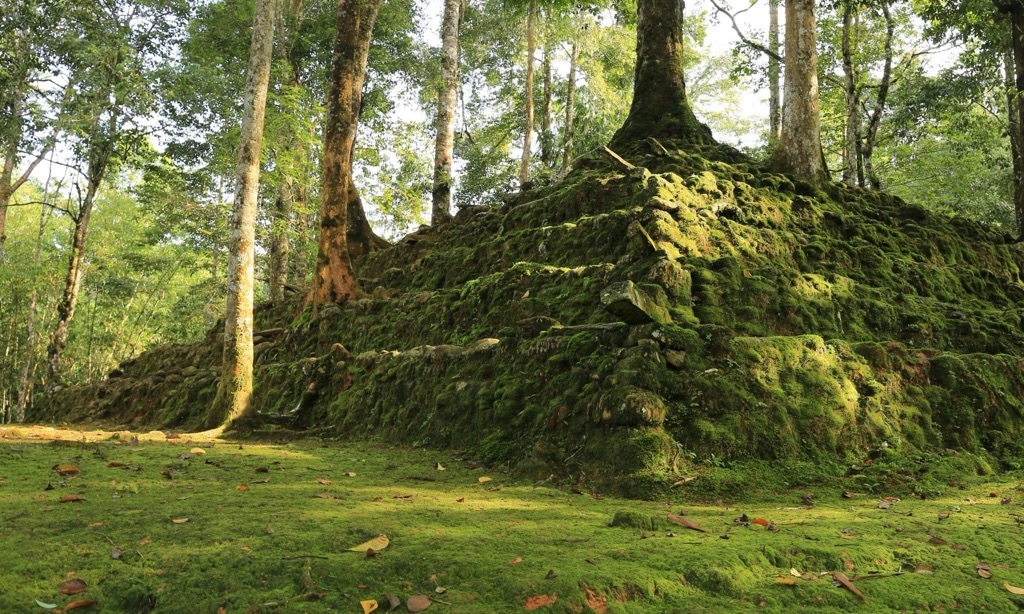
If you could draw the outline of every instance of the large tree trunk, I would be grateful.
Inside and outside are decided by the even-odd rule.
[[[452,178],[451,174],[454,142],[456,106],[459,81],[459,34],[462,17],[462,0],[445,0],[442,27],[442,82],[437,105],[435,152],[432,199],[431,223],[435,225],[448,221],[451,217],[451,190]]]
[[[778,143],[780,127],[780,63],[777,58],[769,55],[768,62],[769,108],[769,144],[773,146]],[[769,17],[768,48],[771,53],[778,57],[780,51],[778,13],[779,0],[769,0]]]
[[[545,168],[551,168],[554,156],[553,147],[552,118],[553,93],[551,51],[550,43],[545,43],[542,65],[543,97],[541,108],[541,129],[540,134],[541,160]]]
[[[55,142],[56,132],[45,142],[42,149],[19,177],[15,178],[14,174],[20,158],[20,149],[23,125],[21,115],[23,111],[24,95],[22,91],[13,91],[11,95],[11,101],[9,105],[10,116],[13,120],[13,125],[8,135],[3,154],[3,164],[0,170],[0,259],[2,259],[4,244],[6,240],[6,221],[9,205],[14,193],[27,181],[31,174],[47,155]],[[69,85],[66,91],[71,90]]]
[[[260,164],[266,103],[272,54],[275,7],[277,0],[257,0],[255,7],[237,165],[229,247],[227,298],[221,379],[209,416],[209,426],[227,425],[247,414],[251,406],[253,363],[253,301],[255,226],[258,203]]]
[[[797,179],[816,184],[825,179],[820,134],[819,96],[817,73],[817,61],[814,0],[786,0],[784,96],[779,144],[774,151],[769,166],[774,171],[788,174]]]
[[[892,55],[892,40],[894,36],[895,25],[890,12],[887,0],[882,0],[881,7],[886,23],[886,30],[883,49],[883,72],[876,93],[875,101],[861,149],[863,160],[863,169],[869,186],[874,189],[881,189],[881,182],[875,171],[873,163],[873,153],[877,139],[878,130],[884,110],[891,81]]]
[[[338,0],[335,43],[331,63],[322,180],[322,199],[317,259],[308,301],[315,308],[319,304],[345,302],[355,297],[358,289],[348,245],[349,204],[354,199],[350,197],[352,151],[356,133],[368,52],[374,23],[382,0]]]
[[[613,145],[623,144],[631,140],[649,136],[678,139],[698,143],[713,143],[709,129],[698,121],[693,113],[686,96],[684,75],[682,69],[683,56],[682,33],[682,2],[678,0],[638,0],[637,53],[632,104],[626,120],[612,140]]]
[[[529,181],[529,172],[532,144],[532,136],[534,125],[534,103],[533,99],[534,75],[536,12],[536,0],[531,0],[527,16],[527,50],[525,88],[524,136],[519,179],[521,188]]]
[[[348,214],[349,220],[347,232],[347,241],[349,255],[354,267],[364,257],[371,252],[389,246],[388,242],[374,233],[370,225],[364,209],[360,194],[355,185],[350,182],[348,193]]]
[[[271,300],[276,301],[282,300],[284,296],[284,289],[288,282],[290,248],[289,231],[291,226],[293,185],[290,177],[285,177],[278,189],[278,194],[275,200],[271,229],[269,291]]]
[[[846,101],[845,164],[843,171],[843,181],[849,185],[858,185],[861,155],[860,138],[860,106],[859,91],[855,69],[853,62],[852,41],[851,42],[855,8],[852,0],[847,0],[843,7],[842,44],[842,55],[844,75],[844,85]]]

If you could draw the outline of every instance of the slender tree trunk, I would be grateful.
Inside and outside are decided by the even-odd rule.
[[[295,198],[293,208],[295,212],[295,238],[293,255],[290,259],[292,270],[291,277],[299,287],[303,287],[307,284],[308,268],[308,254],[310,219],[310,214],[308,210],[307,191],[306,186],[299,183],[296,187]]]
[[[780,62],[775,57],[769,56],[768,63],[769,107],[769,144],[775,146],[779,140],[780,122]],[[769,17],[768,48],[773,54],[778,55],[780,51],[778,14],[779,0],[769,0]]]
[[[14,173],[19,161],[19,147],[21,143],[23,122],[21,116],[23,112],[24,98],[23,92],[16,90],[11,93],[11,100],[9,107],[13,125],[4,148],[2,168],[0,172],[0,260],[2,260],[4,245],[6,238],[6,222],[9,205],[14,194],[28,179],[33,171],[49,152],[55,143],[56,132],[47,139],[41,150],[19,177],[15,178]],[[65,97],[70,89],[69,85]]]
[[[895,28],[887,0],[883,0],[880,5],[886,22],[886,30],[883,48],[883,72],[877,89],[875,102],[871,113],[861,149],[863,160],[864,171],[869,185],[872,189],[881,189],[881,182],[875,171],[873,163],[873,153],[877,139],[878,128],[884,111],[891,80],[892,56],[892,40],[894,36]]]
[[[1002,12],[1007,14],[1010,25],[1011,45],[1013,64],[1013,85],[1011,94],[1015,101],[1018,124],[1017,137],[1015,146],[1011,134],[1011,146],[1015,147],[1016,154],[1024,161],[1024,101],[1024,0],[1005,0],[996,2],[998,9]],[[1024,175],[1015,174],[1015,216],[1019,237],[1024,240]]]
[[[859,89],[857,85],[857,77],[853,63],[852,42],[852,34],[855,8],[852,0],[848,0],[843,5],[842,54],[846,102],[847,108],[846,129],[845,164],[843,172],[843,181],[849,185],[858,185],[858,180],[861,154],[860,149],[860,110]]]
[[[551,45],[545,42],[543,53],[544,53],[542,64],[543,96],[541,111],[541,131],[540,135],[541,155],[541,160],[545,168],[551,168],[554,160],[552,124],[553,87],[552,78]]]
[[[639,0],[637,6],[637,53],[632,104],[626,120],[611,141],[614,147],[632,140],[649,136],[677,139],[697,143],[713,143],[710,130],[696,119],[687,99],[683,72],[682,17],[682,3],[678,0]]]
[[[1015,85],[1013,55],[1012,50],[1008,49],[1004,54],[1003,61],[1007,103],[1007,110],[1011,151],[1013,170],[1013,196],[1018,235],[1024,235],[1024,159],[1021,152],[1022,132],[1020,111],[1017,104],[1017,95]]]
[[[452,166],[455,126],[455,118],[459,80],[459,37],[462,18],[462,0],[445,0],[442,27],[442,84],[438,94],[434,170],[433,178],[431,223],[435,225],[448,221],[451,217],[451,202]]]
[[[322,200],[317,259],[309,299],[314,308],[320,304],[347,301],[355,297],[358,289],[348,245],[348,229],[351,195],[351,160],[361,102],[368,51],[374,25],[382,0],[338,0],[335,43],[331,62],[322,181]]]
[[[579,44],[578,34],[574,34],[570,54],[570,62],[567,85],[565,105],[565,119],[563,153],[562,164],[560,174],[564,176],[570,169],[573,152],[575,99]]]
[[[288,281],[290,247],[289,232],[292,214],[292,198],[293,187],[291,177],[287,177],[282,180],[275,203],[271,231],[269,288],[271,301],[281,301],[284,296],[284,288]]]
[[[527,49],[525,89],[524,138],[519,179],[521,188],[528,182],[532,143],[532,136],[534,125],[534,103],[533,99],[534,75],[536,12],[536,0],[531,0],[527,16]]]
[[[257,0],[254,9],[253,30],[247,75],[235,184],[227,274],[227,300],[221,377],[209,417],[208,426],[228,425],[244,416],[251,407],[253,360],[253,303],[255,226],[258,203],[260,164],[266,103],[274,36],[275,0]]]
[[[38,294],[34,287],[30,295],[28,311],[26,315],[26,344],[23,362],[18,382],[18,394],[14,412],[14,421],[19,422],[24,422],[28,405],[31,397],[32,376],[36,359],[35,349],[36,337],[35,319],[38,302]],[[41,206],[39,226],[34,253],[34,262],[37,268],[41,260],[41,248],[50,210],[45,206]]]
[[[70,255],[63,293],[57,309],[57,322],[51,337],[47,352],[47,366],[49,385],[53,387],[59,384],[61,371],[61,356],[67,344],[69,326],[76,309],[81,282],[84,274],[83,261],[90,219],[96,195],[116,146],[120,108],[119,104],[115,101],[104,135],[96,134],[92,137],[88,154],[87,183],[86,193],[74,218]],[[97,125],[93,131],[100,130]]]
[[[784,102],[782,112],[779,146],[774,150],[769,167],[774,171],[788,174],[797,179],[811,183],[818,183],[824,179],[823,159],[820,138],[819,92],[818,87],[814,0],[786,0],[785,62],[784,77]]]

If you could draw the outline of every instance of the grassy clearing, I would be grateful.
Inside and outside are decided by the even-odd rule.
[[[199,441],[153,433],[134,444],[118,433],[11,429],[0,442],[0,612],[44,612],[35,600],[63,607],[77,598],[97,601],[91,612],[362,612],[359,601],[375,599],[387,611],[386,591],[405,600],[420,593],[435,599],[430,612],[523,612],[530,597],[555,596],[557,600],[537,611],[562,612],[883,611],[1016,611],[1021,602],[1002,585],[1024,586],[1024,526],[1015,521],[1024,500],[1016,475],[964,478],[962,485],[934,499],[905,498],[880,510],[880,493],[842,499],[843,485],[813,487],[813,506],[801,504],[807,489],[760,492],[739,500],[698,502],[684,485],[673,491],[673,501],[643,502],[596,496],[583,483],[572,489],[517,482],[495,468],[474,468],[451,453],[310,440],[287,443]],[[391,544],[372,558],[346,549],[382,533]],[[865,596],[862,600],[820,572],[843,572]],[[77,577],[89,587],[72,597],[58,593],[58,584]],[[703,533],[666,520],[679,513],[707,530]],[[626,512],[625,527],[608,526],[617,512]],[[978,576],[977,563],[989,563],[991,579]],[[78,467],[62,478],[53,467]],[[60,503],[66,494],[84,497],[83,501]],[[719,469],[710,469],[700,480],[713,480]],[[772,522],[774,531],[752,521],[756,518]],[[792,578],[793,585],[778,583],[778,576]],[[791,568],[806,575],[810,580],[791,576]],[[733,522],[744,513],[749,525]]]

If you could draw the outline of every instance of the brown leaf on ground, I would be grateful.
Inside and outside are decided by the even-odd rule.
[[[239,484],[236,486],[236,490],[239,491],[249,491],[250,487],[246,484],[242,483],[244,484]]]
[[[145,545],[149,543],[151,543],[151,539],[147,538],[145,538],[143,539],[138,541],[138,545]]]
[[[185,517],[186,518],[181,518],[173,519],[170,521],[174,524],[184,524],[189,522],[190,520],[189,518]]]
[[[1003,587],[1008,591],[1013,594],[1020,595],[1024,595],[1024,588],[1021,588],[1010,585],[1008,582],[1004,582]]]
[[[527,610],[536,610],[542,607],[553,604],[557,601],[557,595],[549,595],[544,594],[540,595],[536,595],[528,598],[523,606]]]
[[[862,593],[857,587],[853,585],[849,578],[844,574],[840,572],[836,572],[832,574],[835,581],[842,586],[863,600],[867,600]]]
[[[97,601],[86,599],[79,599],[69,603],[63,608],[62,612],[68,612],[68,611],[97,605]]]
[[[68,476],[77,475],[81,473],[81,469],[79,467],[72,465],[67,465],[63,466],[55,466],[54,471],[63,476]]]
[[[333,482],[328,478],[316,478],[316,482],[319,484],[324,485],[329,485]]]
[[[350,551],[361,552],[365,553],[371,549],[378,552],[388,547],[390,542],[388,537],[384,534],[381,534],[376,537],[363,543],[348,549]]]
[[[112,461],[105,465],[109,468],[122,468],[127,467],[127,464],[120,462],[116,461]]]
[[[333,500],[338,498],[334,495],[329,493],[318,493],[314,495],[317,498]]]
[[[393,611],[401,605],[401,600],[396,596],[390,593],[386,592],[384,594],[388,600],[390,605],[388,612]]]
[[[685,517],[672,514],[667,514],[667,518],[672,521],[682,525],[689,529],[701,532],[707,532],[707,530],[691,520]]]
[[[378,609],[378,604],[376,600],[365,600],[359,602],[363,610],[363,614],[370,614]]]
[[[455,501],[459,503],[464,503],[465,501],[465,497],[463,497],[458,499]]]
[[[73,595],[85,591],[88,587],[85,581],[76,578],[64,581],[58,585],[57,590],[63,594],[68,595]]]
[[[478,478],[478,483],[484,484],[483,483],[491,482],[492,478],[486,476],[482,476]]]
[[[86,501],[85,497],[78,495],[71,494],[69,495],[62,495],[59,499],[59,503],[79,502]]]
[[[933,536],[927,542],[936,545],[948,545],[947,541],[941,538]]]
[[[776,583],[786,585],[795,586],[796,582],[794,577],[790,576],[777,576],[775,580]]]
[[[414,613],[423,611],[430,607],[431,603],[432,603],[429,597],[425,595],[416,595],[409,598],[406,604],[406,606],[409,611]]]
[[[511,565],[515,565],[519,564],[523,562],[523,558],[520,556],[518,556],[509,561],[510,566]]]
[[[191,454],[196,455],[202,455],[206,454],[206,452],[203,448],[195,447],[194,447],[189,450],[190,455]]]

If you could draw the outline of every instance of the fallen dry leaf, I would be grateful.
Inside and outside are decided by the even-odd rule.
[[[667,518],[672,521],[682,525],[690,529],[701,532],[707,532],[707,530],[694,522],[685,517],[672,514],[667,514]]]
[[[97,601],[86,599],[80,599],[71,602],[64,607],[62,611],[65,612],[76,609],[80,608],[89,607],[97,605]]]
[[[775,580],[776,583],[786,585],[795,586],[796,582],[794,577],[790,576],[777,576]]]
[[[87,526],[92,527],[102,526],[105,524],[104,521],[94,521],[96,522],[92,522]]]
[[[464,497],[457,499],[456,502],[461,503],[465,502],[465,497]]]
[[[318,493],[314,495],[316,498],[329,499],[336,499],[338,498],[334,495],[329,493]]]
[[[1024,588],[1015,587],[1004,581],[1003,587],[1008,591],[1013,594],[1020,595],[1024,595]]]
[[[85,497],[79,495],[75,495],[71,494],[72,495],[62,495],[59,499],[59,503],[80,502],[85,501]]]
[[[406,604],[406,606],[409,611],[414,613],[423,611],[430,607],[431,603],[432,603],[429,597],[425,595],[416,595],[409,598]]]
[[[47,495],[45,494],[40,493],[40,494],[33,495],[33,499],[36,500],[42,500],[47,499]]]
[[[381,534],[376,537],[363,543],[348,549],[350,551],[361,552],[365,553],[371,549],[377,552],[381,551],[388,546],[390,542],[388,538],[385,534]]]
[[[764,526],[768,526],[770,522],[765,519],[761,518],[755,518],[751,521],[755,524],[761,525]]]
[[[840,572],[836,572],[832,574],[834,579],[837,583],[862,599],[862,600],[866,600],[862,592],[856,587],[852,583],[846,575]]]
[[[81,469],[79,467],[72,465],[68,465],[64,466],[55,466],[54,469],[58,474],[66,476],[77,475],[81,473]]]
[[[106,466],[109,468],[122,468],[127,467],[127,464],[121,462],[115,461],[111,461],[113,462],[109,462]]]
[[[509,561],[509,564],[513,565],[517,565],[523,561],[523,557],[518,556]]]
[[[388,612],[393,611],[401,605],[401,600],[396,596],[390,593],[386,592],[384,594],[389,601],[390,606]]]
[[[446,471],[446,467],[442,464],[439,461],[436,465],[436,470],[439,471]]]
[[[244,484],[239,484],[236,486],[236,490],[239,491],[249,491],[250,487],[246,484],[242,483]]]
[[[68,595],[73,595],[85,591],[88,587],[85,581],[76,578],[64,581],[58,585],[57,590],[63,594]]]
[[[202,455],[206,454],[206,451],[202,448],[196,447],[189,449],[189,453],[195,455]]]
[[[378,602],[375,600],[365,600],[360,602],[360,604],[363,609],[363,614],[370,614],[378,609]]]
[[[170,521],[174,524],[181,524],[188,523],[190,519],[186,517],[187,518],[181,518],[173,519]]]
[[[524,608],[527,610],[536,610],[544,606],[552,604],[557,601],[557,595],[549,595],[543,594],[530,597],[525,601]]]
[[[349,471],[351,472],[347,472],[343,475],[345,475],[348,477],[356,477],[357,474],[354,472]]]
[[[145,545],[149,543],[151,543],[151,539],[147,538],[145,538],[143,539],[138,541],[138,545]]]
[[[697,478],[694,476],[690,476],[681,479],[673,483],[670,488],[676,488],[692,481]]]
[[[491,482],[492,478],[486,476],[482,476],[478,478],[478,483],[484,484],[483,483]]]
[[[319,484],[324,485],[329,485],[333,482],[328,478],[316,478],[316,482]]]

